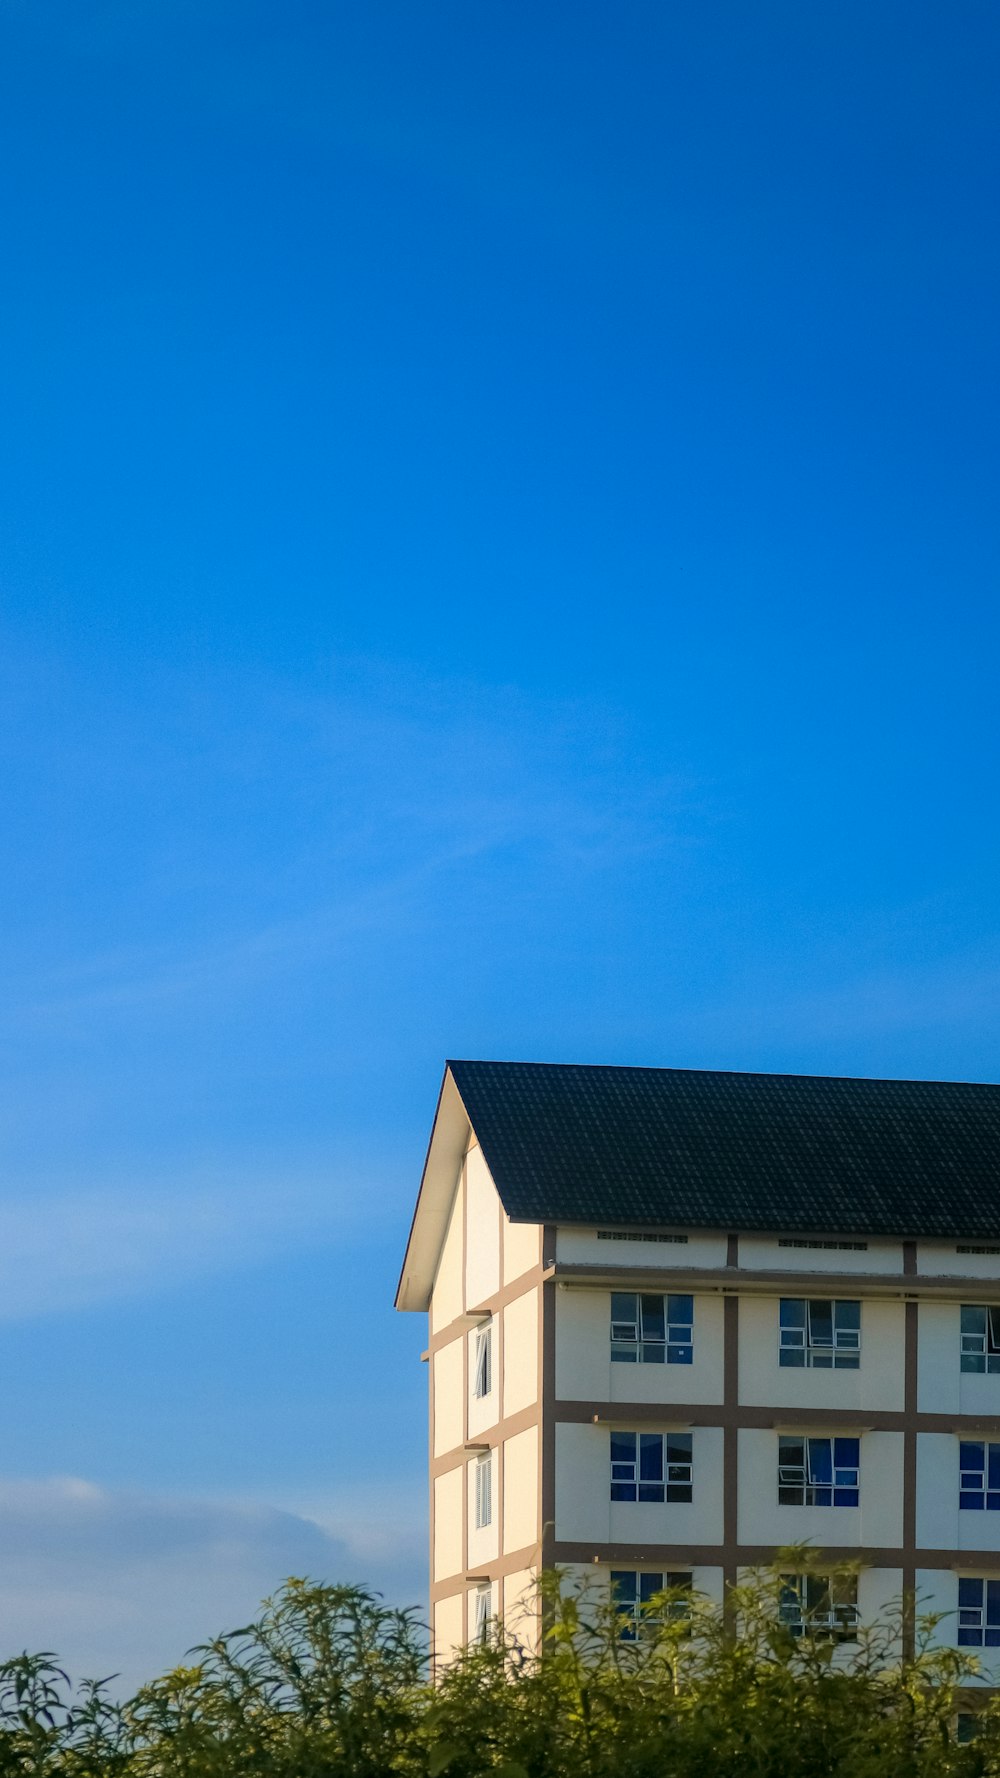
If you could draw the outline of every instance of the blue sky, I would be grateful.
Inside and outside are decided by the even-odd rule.
[[[247,1610],[288,1571],[370,1578],[396,1599],[419,1599],[424,1585],[422,1326],[390,1306],[443,1059],[458,1055],[996,1079],[1000,973],[997,904],[998,13],[990,4],[538,4],[322,5],[313,0],[5,0],[0,13],[0,339],[0,981],[0,1345],[6,1414],[0,1481],[0,1605],[7,1641],[60,1648],[75,1670],[144,1674]]]

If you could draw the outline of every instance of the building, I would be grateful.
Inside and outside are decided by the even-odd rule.
[[[400,1310],[429,1312],[432,1627],[442,1657],[502,1612],[531,1632],[525,1599],[538,1567],[565,1564],[611,1577],[623,1603],[679,1576],[718,1600],[741,1570],[801,1541],[861,1564],[856,1596],[834,1604],[842,1635],[914,1588],[926,1608],[948,1612],[938,1635],[984,1653],[1000,1646],[1000,1086],[666,1070],[452,1061],[446,1068],[397,1298]]]

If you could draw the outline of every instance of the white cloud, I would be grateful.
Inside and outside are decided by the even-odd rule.
[[[417,1604],[425,1588],[415,1513],[399,1515],[397,1502],[359,1497],[326,1501],[324,1525],[299,1512],[251,1502],[173,1498],[104,1489],[81,1477],[0,1480],[0,1622],[3,1626],[2,1656],[24,1648],[56,1651],[73,1678],[120,1673],[115,1689],[124,1692],[180,1661],[189,1647],[255,1616],[260,1600],[293,1573],[318,1580],[362,1582],[381,1590],[392,1604]]]

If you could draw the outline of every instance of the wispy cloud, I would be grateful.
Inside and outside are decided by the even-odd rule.
[[[334,1242],[350,1229],[353,1218],[350,1195],[328,1178],[307,1183],[285,1180],[277,1174],[268,1183],[250,1179],[193,1188],[190,1177],[172,1190],[139,1180],[124,1189],[59,1191],[0,1201],[0,1321],[19,1320],[49,1313],[67,1313],[104,1301],[147,1296],[203,1277],[270,1260],[306,1243]]]
[[[354,1501],[327,1502],[328,1520],[321,1525],[305,1513],[241,1501],[193,1499],[107,1489],[80,1477],[49,1477],[40,1480],[0,1478],[0,1546],[6,1551],[0,1581],[0,1623],[3,1627],[2,1656],[23,1647],[55,1649],[75,1678],[119,1673],[122,1692],[181,1660],[188,1647],[255,1615],[260,1600],[291,1574],[374,1585],[396,1604],[418,1604],[425,1585],[419,1542],[406,1533],[382,1545],[369,1534],[373,1514]]]

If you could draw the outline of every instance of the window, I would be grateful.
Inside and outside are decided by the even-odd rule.
[[[797,1575],[783,1575],[780,1608],[781,1619],[795,1637],[807,1634],[837,1641],[855,1640],[858,1626],[857,1579],[853,1576]]]
[[[474,1377],[474,1394],[476,1398],[484,1398],[492,1392],[492,1324],[489,1323],[476,1329],[475,1344]]]
[[[474,1598],[475,1615],[473,1641],[478,1644],[485,1644],[488,1640],[492,1614],[492,1587],[488,1584],[477,1588]]]
[[[477,1455],[475,1471],[475,1528],[480,1529],[488,1527],[492,1521],[492,1452],[486,1452]]]
[[[777,1245],[781,1248],[793,1248],[813,1250],[831,1250],[864,1252],[868,1250],[868,1243],[863,1241],[806,1239],[802,1238],[779,1238]]]
[[[960,1576],[958,1584],[958,1646],[1000,1647],[1000,1579],[968,1578]]]
[[[692,1499],[692,1434],[611,1432],[611,1500],[621,1502],[658,1503],[690,1503]]]
[[[691,1364],[693,1355],[693,1297],[689,1295],[660,1295],[614,1292],[611,1298],[611,1362],[681,1363]]]
[[[828,1507],[833,1506],[857,1507],[859,1503],[859,1439],[855,1437],[820,1438],[779,1435],[778,1498],[780,1504]]]
[[[597,1238],[603,1240],[653,1243],[688,1244],[687,1234],[669,1234],[627,1230],[597,1230]]]
[[[779,1362],[782,1367],[797,1367],[858,1369],[860,1362],[860,1302],[816,1299],[781,1299],[779,1313]]]
[[[662,1615],[652,1613],[650,1603],[654,1596],[666,1590],[691,1590],[692,1578],[690,1571],[661,1572],[611,1571],[611,1584],[613,1602],[622,1622],[620,1635],[622,1641],[636,1641],[644,1624],[650,1626],[662,1621]],[[667,1608],[666,1617],[673,1619],[688,1616],[689,1607],[685,1601],[677,1600]]]
[[[1000,1444],[980,1441],[960,1441],[960,1510],[1000,1510]]]
[[[963,1305],[961,1309],[961,1372],[1000,1374],[1000,1305],[978,1306]]]

